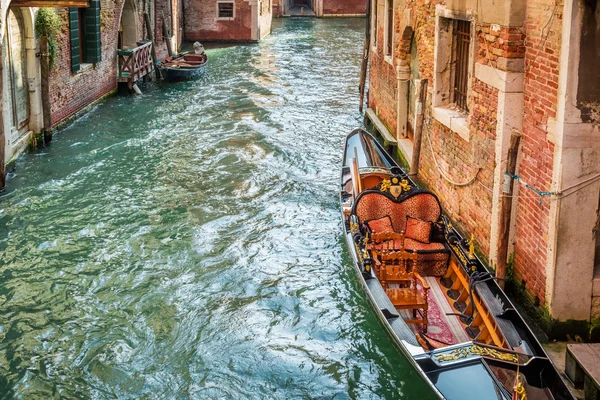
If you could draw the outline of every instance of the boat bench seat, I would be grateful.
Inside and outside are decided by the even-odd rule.
[[[389,217],[394,231],[399,233],[406,231],[407,218],[411,217],[424,221],[436,222],[440,219],[441,211],[438,199],[430,192],[417,192],[409,197],[403,198],[399,201],[393,199],[376,190],[366,190],[356,200],[353,210],[361,225],[365,225],[368,221]],[[444,242],[437,242],[431,240],[427,243],[407,237],[404,241],[404,249],[418,253],[418,258],[416,264],[417,272],[424,276],[442,276],[446,273],[450,257],[450,250]]]
[[[501,317],[505,310],[491,291],[487,285],[477,285],[475,290],[485,304],[489,311],[496,317],[495,320],[507,343],[514,349],[521,345],[521,338],[514,325],[510,320]]]

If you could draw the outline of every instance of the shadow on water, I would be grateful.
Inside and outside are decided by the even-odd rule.
[[[367,304],[343,247],[336,189],[344,135],[360,124],[357,91],[364,19],[320,20],[276,20],[272,35],[259,44],[211,48],[206,73],[197,80],[170,85],[159,83],[144,85],[142,97],[112,97],[54,137],[52,145],[19,158],[15,174],[0,199],[0,390],[4,398],[353,398],[423,398],[424,387],[393,344]]]

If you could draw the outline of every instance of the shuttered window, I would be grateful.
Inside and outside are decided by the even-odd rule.
[[[101,61],[101,43],[100,20],[100,0],[90,0],[90,7],[84,10],[85,19],[84,23],[85,27],[84,62],[89,63],[95,63]]]
[[[96,63],[101,61],[101,43],[100,20],[100,0],[89,0],[90,7],[85,9],[69,8],[69,15],[71,52],[71,69],[73,73],[79,71],[82,63]]]
[[[79,19],[79,9],[75,8],[70,8],[69,11],[70,40],[71,60],[71,71],[75,72],[79,71],[81,62],[80,55],[80,42]]]

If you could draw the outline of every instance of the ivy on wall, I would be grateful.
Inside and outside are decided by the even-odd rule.
[[[54,67],[57,56],[58,48],[56,37],[60,30],[61,26],[60,20],[53,8],[39,8],[36,14],[35,23],[35,35],[38,40],[43,36],[48,37],[48,47],[50,68]]]

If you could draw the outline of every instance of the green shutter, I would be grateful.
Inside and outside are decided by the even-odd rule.
[[[77,8],[69,8],[69,23],[70,39],[71,61],[71,71],[75,72],[79,71],[80,67],[80,52],[79,33],[78,10]]]
[[[101,61],[101,43],[100,20],[100,0],[90,0],[89,4],[90,4],[89,8],[85,9],[84,14],[85,21],[84,22],[85,26],[84,33],[85,31],[84,61],[87,63],[96,63]]]

